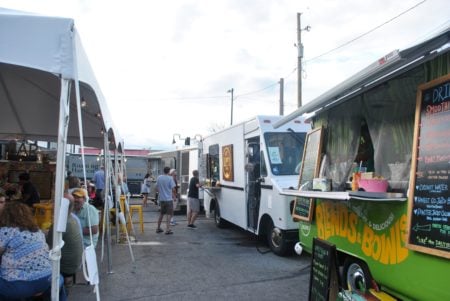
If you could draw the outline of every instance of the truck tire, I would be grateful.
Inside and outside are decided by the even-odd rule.
[[[214,215],[214,219],[215,223],[218,228],[224,228],[226,227],[226,223],[221,217],[220,212],[220,208],[218,202],[215,203]]]
[[[287,255],[288,252],[291,244],[286,240],[286,233],[282,230],[274,226],[273,221],[270,220],[270,221],[267,228],[267,242],[272,252],[279,256],[283,256]]]
[[[347,257],[344,262],[344,266],[343,271],[344,275],[344,287],[346,287],[352,291],[358,292],[362,294],[366,293],[372,286],[372,278],[369,270],[366,264],[362,261],[358,259],[351,257]]]

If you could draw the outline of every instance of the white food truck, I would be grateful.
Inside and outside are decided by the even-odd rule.
[[[272,251],[278,255],[283,255],[292,249],[293,245],[298,239],[298,223],[294,221],[291,215],[293,204],[292,198],[285,197],[279,193],[284,189],[297,187],[299,170],[306,133],[312,128],[303,118],[298,117],[278,129],[273,129],[273,123],[280,119],[280,116],[258,116],[250,120],[235,125],[204,138],[199,146],[205,165],[206,171],[200,171],[200,180],[205,182],[204,204],[206,215],[213,215],[218,228],[231,223],[255,234],[265,236]]]

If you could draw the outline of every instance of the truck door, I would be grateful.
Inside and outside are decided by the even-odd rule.
[[[247,190],[247,222],[248,228],[256,230],[258,225],[259,210],[260,204],[261,193],[260,176],[260,146],[259,137],[258,137],[247,140],[247,152],[245,170],[246,170]]]

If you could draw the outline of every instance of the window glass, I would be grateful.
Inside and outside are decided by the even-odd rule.
[[[218,181],[220,178],[220,163],[219,150],[219,146],[220,145],[217,144],[209,146],[209,150],[208,171],[208,177],[214,182]]]
[[[281,133],[269,132],[264,134],[264,138],[266,143],[266,150],[268,154],[269,167],[273,175],[298,175],[301,164],[301,162],[306,133],[286,132]]]

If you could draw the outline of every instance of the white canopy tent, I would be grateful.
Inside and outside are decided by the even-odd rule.
[[[0,85],[0,139],[36,140],[58,142],[57,154],[54,213],[54,222],[57,226],[64,189],[66,147],[68,143],[104,148],[105,152],[111,150],[122,151],[120,140],[111,120],[105,101],[85,53],[72,19],[43,16],[0,8]],[[57,232],[54,226],[52,289],[52,300],[58,300],[59,262],[62,232]]]

